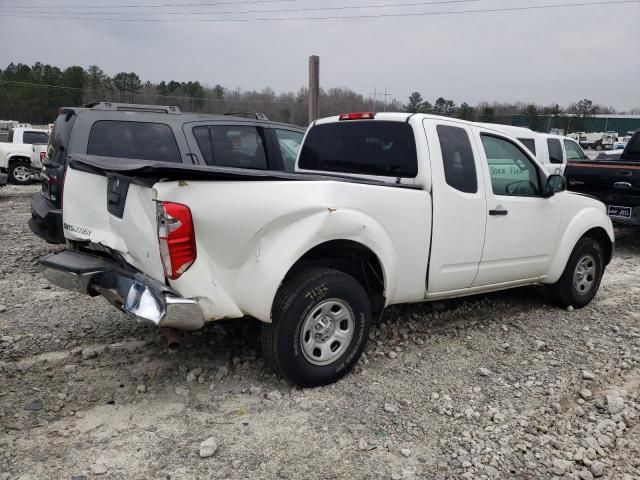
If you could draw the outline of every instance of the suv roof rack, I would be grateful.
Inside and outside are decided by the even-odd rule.
[[[85,105],[85,107],[95,110],[116,111],[142,112],[155,113],[178,114],[182,114],[181,110],[176,106],[152,105],[129,104],[123,103],[101,102],[96,102]]]
[[[243,116],[248,118],[252,117],[256,119],[257,120],[265,121],[269,121],[267,115],[261,112],[227,112],[229,113],[224,113],[225,116]]]

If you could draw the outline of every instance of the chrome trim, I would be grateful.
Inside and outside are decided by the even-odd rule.
[[[204,325],[204,314],[197,299],[191,299],[180,297],[165,286],[158,287],[156,282],[143,275],[133,272],[116,271],[107,267],[103,269],[76,273],[59,264],[55,268],[50,265],[42,264],[41,271],[43,276],[53,284],[66,289],[90,295],[100,294],[115,306],[130,315],[153,324],[159,327],[168,327],[183,330],[198,330]]]

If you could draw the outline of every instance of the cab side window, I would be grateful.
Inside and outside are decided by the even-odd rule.
[[[438,134],[440,146],[442,154],[445,177],[447,184],[459,191],[467,193],[477,193],[477,178],[474,155],[467,132],[462,128],[442,125],[438,125],[436,129]]]
[[[547,144],[549,152],[549,157],[550,163],[557,164],[563,164],[563,155],[562,146],[559,139],[547,138]]]
[[[482,134],[481,139],[488,163],[493,191],[494,195],[513,196],[541,196],[541,189],[538,168],[520,148],[510,141],[504,138],[486,134]]]
[[[575,142],[568,140],[564,140],[564,143],[567,157],[567,161],[582,160],[586,158],[586,157],[582,150]]]

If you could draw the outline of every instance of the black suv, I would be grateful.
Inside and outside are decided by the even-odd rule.
[[[304,128],[270,121],[261,113],[252,118],[186,113],[173,106],[151,106],[102,102],[81,107],[61,108],[54,125],[43,167],[42,191],[32,197],[32,217],[29,222],[30,229],[49,243],[65,243],[62,221],[62,192],[68,154],[76,153],[112,157],[267,170],[294,171],[296,156],[305,132]]]

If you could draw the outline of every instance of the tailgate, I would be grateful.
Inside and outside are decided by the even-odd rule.
[[[113,173],[74,166],[70,163],[65,175],[63,195],[63,224],[65,238],[72,241],[88,242],[108,251],[115,252],[129,264],[152,278],[164,282],[165,277],[157,237],[156,204],[153,198],[153,190],[150,185],[138,184]]]
[[[584,193],[588,193],[597,197],[606,204],[620,204],[632,207],[640,206],[640,163],[634,162],[619,162],[593,161],[591,162],[573,162],[568,164],[565,173],[569,190]]]

